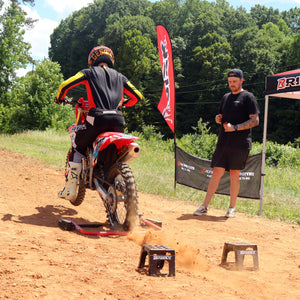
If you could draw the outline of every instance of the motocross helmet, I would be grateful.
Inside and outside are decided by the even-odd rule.
[[[111,68],[114,66],[114,56],[113,51],[109,48],[105,46],[97,46],[92,49],[88,57],[88,66],[90,67],[99,65],[99,63],[104,62]]]

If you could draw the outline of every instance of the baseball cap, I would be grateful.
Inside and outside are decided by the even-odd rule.
[[[228,77],[234,77],[243,78],[243,71],[239,69],[234,68],[236,69],[231,69],[228,73]]]

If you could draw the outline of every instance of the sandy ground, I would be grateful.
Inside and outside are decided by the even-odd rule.
[[[58,226],[58,220],[62,217],[69,217],[77,223],[105,222],[105,215],[102,204],[95,192],[90,191],[81,206],[75,207],[68,202],[57,198],[57,191],[62,187],[64,179],[62,170],[45,168],[39,161],[30,159],[24,156],[0,149],[0,289],[0,299],[190,299],[300,299],[300,226],[266,220],[258,217],[250,218],[240,212],[233,220],[224,218],[225,211],[210,209],[208,216],[196,217],[191,214],[196,207],[181,201],[171,201],[158,196],[139,193],[140,211],[147,218],[158,220],[162,222],[163,231],[159,232],[150,227],[142,227],[138,225],[133,233],[126,236],[101,237],[83,235],[77,231],[63,231]],[[143,244],[164,245],[176,250],[176,277],[147,275],[147,266],[143,273],[137,271]],[[251,255],[245,255],[244,270],[240,271],[235,270],[233,251],[228,254],[228,266],[220,266],[224,242],[257,244],[258,249],[259,271],[252,270],[253,263]],[[168,263],[166,262],[162,272],[168,273]]]

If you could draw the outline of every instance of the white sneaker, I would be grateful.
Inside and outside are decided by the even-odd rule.
[[[208,210],[202,203],[197,210],[193,213],[193,215],[200,216],[206,214]]]
[[[230,218],[231,217],[235,217],[236,216],[236,212],[235,208],[229,207],[229,208],[225,216],[225,217]]]

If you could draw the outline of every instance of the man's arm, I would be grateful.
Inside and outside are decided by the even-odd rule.
[[[237,125],[237,131],[250,129],[251,128],[255,127],[259,125],[259,115],[257,114],[253,114],[249,115],[249,120],[246,121],[242,123],[233,125],[229,123],[225,123],[223,124],[225,132],[230,132],[235,131],[235,130],[234,126]]]
[[[249,120],[246,121],[240,124],[237,124],[238,129],[236,130],[245,130],[255,127],[259,125],[259,115],[257,114],[251,114],[253,115],[249,115]]]

